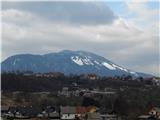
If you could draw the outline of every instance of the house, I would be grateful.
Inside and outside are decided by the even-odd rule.
[[[155,118],[160,120],[160,108],[156,107],[153,107],[149,112],[150,117],[151,116],[154,116]]]
[[[55,77],[53,78],[63,77],[65,75],[63,73],[59,72],[51,72],[47,73],[44,73],[43,76],[46,77]]]
[[[18,109],[14,106],[10,106],[7,114],[6,115],[7,118],[14,118],[16,114],[17,110]]]
[[[26,118],[30,118],[35,117],[38,113],[38,111],[36,110],[37,109],[32,106],[17,106],[17,109],[15,117],[18,118],[24,118],[22,119]]]
[[[100,113],[95,112],[93,113],[88,113],[87,116],[87,120],[102,120],[102,116],[101,118]]]
[[[86,107],[78,106],[76,108],[76,117],[80,119],[85,118],[86,115],[88,111],[87,111]]]
[[[15,118],[20,119],[26,119],[30,118],[30,117],[20,112],[16,112]]]
[[[76,116],[76,107],[73,107],[67,106],[65,107],[60,107],[61,115],[61,119],[64,120],[74,120]]]
[[[61,115],[61,119],[64,120],[70,120],[79,119],[81,120],[86,119],[88,120],[88,115],[90,119],[91,120],[102,120],[98,118],[101,116],[97,116],[100,114],[96,113],[95,115],[95,113],[97,110],[98,109],[94,106],[84,107],[82,106],[72,107],[66,106],[68,107],[60,107]]]
[[[151,110],[150,109],[147,115],[142,115],[137,118],[140,120],[160,120],[160,108],[156,107],[152,107]]]
[[[60,114],[57,112],[52,112],[50,113],[49,114],[49,118],[52,119],[60,119]]]
[[[70,95],[69,88],[67,87],[63,87],[61,93],[60,91],[60,95],[65,95],[63,96],[69,97]]]
[[[35,76],[38,77],[43,77],[43,74],[41,73],[35,73]]]
[[[43,118],[44,117],[43,113],[38,113],[36,117],[39,118]]]
[[[36,117],[39,112],[35,107],[31,106],[15,106],[17,107],[13,106],[8,108],[10,109],[9,110],[7,114],[6,113],[7,118],[12,118],[23,119]]]
[[[73,96],[80,96],[81,91],[79,89],[71,87],[64,87],[63,86],[62,91],[58,91],[58,96],[72,97]]]
[[[64,77],[64,74],[59,72],[49,72],[47,73],[35,73],[34,75],[37,77],[49,77],[47,78],[51,77],[49,78],[53,77],[52,78]]]
[[[84,74],[84,78],[85,78],[92,80],[97,80],[99,78],[96,74],[92,73],[88,74]]]
[[[95,80],[99,79],[99,75],[98,77],[95,73],[91,73],[87,74],[81,74],[80,77],[82,79],[86,79]]]
[[[160,86],[160,77],[153,77],[152,80],[153,84],[157,86]]]
[[[88,79],[93,80],[99,79],[97,78],[99,77],[95,74],[88,74]]]
[[[27,71],[22,74],[25,76],[30,76],[34,75],[33,72],[29,71]]]
[[[1,116],[3,117],[8,113],[9,109],[9,107],[7,106],[3,106],[2,104],[1,109]]]
[[[86,108],[87,112],[89,113],[93,113],[97,111],[99,109],[97,107],[93,106],[89,106],[87,107]]]
[[[7,113],[9,109],[9,107],[7,106],[3,106],[2,104],[1,109],[1,113]]]
[[[53,106],[47,106],[46,108],[45,106],[43,113],[42,111],[42,116],[39,114],[39,117],[43,117],[54,119],[59,119],[60,117],[59,113],[57,112],[55,107]]]

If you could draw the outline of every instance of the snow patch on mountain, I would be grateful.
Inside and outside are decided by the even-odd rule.
[[[85,58],[81,60],[87,65],[94,65],[94,63],[92,63],[92,61],[88,58],[85,56]]]
[[[139,76],[136,72],[130,71],[130,74],[132,74],[136,76]]]
[[[71,59],[72,61],[81,66],[84,65],[82,60],[83,59],[79,58],[79,56],[72,56]]]
[[[97,61],[95,59],[94,63],[96,63],[96,64],[101,66],[101,64]]]
[[[116,68],[117,68],[126,72],[128,72],[128,70],[119,66],[118,66],[114,64],[111,65]]]
[[[77,56],[72,56],[71,59],[72,61],[79,65],[94,65],[94,63],[86,56],[82,57],[84,58]]]
[[[103,65],[107,68],[111,70],[116,70],[116,68],[109,64],[105,62],[103,62],[102,65]]]

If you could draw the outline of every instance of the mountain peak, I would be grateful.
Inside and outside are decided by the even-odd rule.
[[[83,54],[93,54],[93,53],[86,51],[80,50],[76,51],[72,50],[63,50],[58,53],[67,53],[78,54],[82,55]]]
[[[105,58],[90,52],[82,51],[83,50],[77,51],[68,50],[64,50],[56,53],[51,53],[43,55],[34,55],[30,54],[16,55],[9,58],[2,62],[2,72],[5,71],[9,72],[10,71],[23,71],[44,72],[61,72],[65,74],[76,74],[93,73],[97,73],[98,75],[107,76],[115,76],[115,75],[119,76],[124,75],[139,76],[137,72],[132,71],[122,67],[110,61]]]

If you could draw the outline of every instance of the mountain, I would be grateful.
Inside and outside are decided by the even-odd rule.
[[[137,77],[140,76],[149,76],[146,74],[140,73],[133,71],[129,70],[118,65],[110,61],[103,57],[97,55],[93,53],[82,51],[73,51],[65,50],[57,53],[53,53],[41,55],[24,54],[16,55],[10,57],[5,60],[1,63],[1,71],[3,72],[16,71],[25,71],[42,72],[40,73],[49,72],[61,72],[67,74],[65,75],[74,74],[93,73],[104,76],[113,76],[117,75],[118,76],[125,75],[129,75]]]

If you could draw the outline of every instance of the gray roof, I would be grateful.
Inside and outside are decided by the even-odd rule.
[[[53,112],[48,114],[50,115],[48,116],[53,117],[59,117],[59,113],[55,112]]]
[[[100,117],[100,113],[88,113],[88,120],[102,120],[101,115]]]
[[[60,107],[61,113],[64,114],[76,114],[76,107],[73,107],[67,106],[65,107]]]

